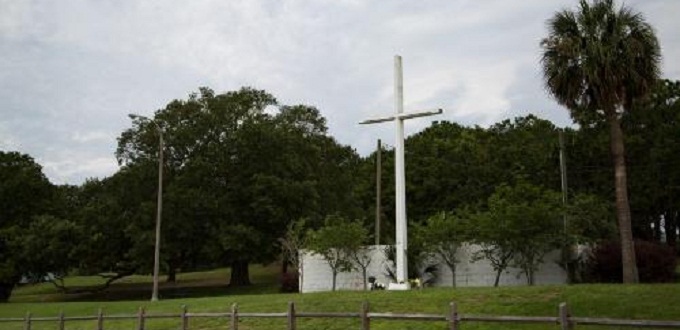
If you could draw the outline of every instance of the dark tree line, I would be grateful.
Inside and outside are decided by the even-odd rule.
[[[585,126],[562,129],[545,120],[530,115],[496,123],[489,128],[467,127],[447,121],[435,122],[429,127],[406,139],[406,154],[408,221],[420,223],[439,211],[452,210],[467,206],[484,209],[486,201],[500,184],[513,185],[524,182],[556,191],[561,191],[559,159],[559,130],[564,131],[567,166],[568,200],[572,203],[585,202],[576,198],[580,194],[592,195],[611,207],[614,206],[613,168],[609,154],[609,128],[605,121]],[[679,189],[680,159],[677,153],[680,149],[680,83],[663,79],[655,85],[650,98],[635,103],[635,110],[625,114],[622,119],[622,126],[626,134],[627,153],[633,231],[636,238],[659,241],[664,235],[669,245],[676,245],[680,199],[674,197]],[[374,219],[375,152],[363,159],[361,172],[363,176],[358,188],[366,218]],[[389,221],[393,216],[393,150],[383,150],[383,188],[382,209],[388,232],[392,230]],[[383,233],[382,237],[390,240],[391,234]]]
[[[305,228],[318,229],[330,214],[350,219],[362,219],[372,233],[375,199],[375,153],[363,158],[328,135],[325,120],[314,107],[278,105],[272,94],[250,88],[219,94],[205,88],[185,100],[174,100],[154,114],[153,120],[163,130],[166,143],[164,206],[161,249],[162,271],[172,281],[178,272],[222,266],[232,267],[231,285],[249,285],[248,264],[267,263],[280,258],[279,240],[293,221],[304,218]],[[55,186],[50,184],[33,158],[14,152],[0,152],[0,205],[3,211],[0,223],[0,298],[6,300],[21,276],[40,276],[48,272],[63,275],[70,273],[101,274],[110,282],[134,273],[151,273],[155,222],[158,137],[152,122],[136,120],[120,135],[117,155],[122,167],[110,177],[90,180],[79,186]],[[555,192],[560,190],[558,129],[550,122],[530,115],[497,123],[488,128],[463,126],[443,120],[406,139],[406,157],[408,216],[413,225],[426,224],[431,217],[443,211],[473,210],[487,213],[490,199],[501,186],[527,186]],[[633,237],[659,241],[665,235],[667,245],[676,246],[680,200],[676,198],[680,176],[680,82],[659,81],[649,98],[634,103],[637,110],[626,113],[622,118],[628,152]],[[593,239],[611,238],[614,215],[612,173],[608,147],[608,127],[604,121],[565,130],[570,228],[572,236]],[[383,244],[393,241],[393,149],[383,151]]]

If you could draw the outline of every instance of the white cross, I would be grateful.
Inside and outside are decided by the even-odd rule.
[[[401,57],[396,55],[394,59],[394,78],[395,108],[396,112],[394,116],[385,117],[363,121],[359,124],[371,124],[392,121],[396,122],[396,128],[395,141],[396,139],[395,155],[396,207],[395,211],[396,233],[396,276],[397,283],[404,283],[408,289],[408,275],[406,251],[407,249],[407,226],[406,207],[405,184],[404,149],[404,120],[414,118],[435,115],[443,113],[443,109],[430,110],[408,113],[403,113],[403,88],[402,65]]]

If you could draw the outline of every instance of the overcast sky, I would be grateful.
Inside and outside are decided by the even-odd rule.
[[[545,21],[558,9],[575,7],[577,0],[547,0],[348,1],[234,1],[214,0],[171,1],[65,0],[56,1],[0,0],[0,150],[25,152],[36,159],[54,184],[80,184],[87,178],[109,176],[118,169],[114,156],[117,136],[130,125],[128,112],[149,116],[173,99],[184,98],[204,85],[220,93],[249,85],[273,93],[282,104],[304,104],[317,106],[328,121],[330,131],[341,143],[353,146],[362,156],[372,151],[378,138],[393,146],[392,124],[358,126],[360,120],[393,113],[393,56],[399,53],[404,60],[405,111],[440,107],[446,110],[442,116],[410,120],[406,125],[408,135],[421,130],[433,120],[449,120],[463,124],[486,126],[505,118],[532,113],[562,126],[571,124],[567,112],[551,99],[542,86],[539,63],[540,53],[539,43],[546,33]],[[662,45],[664,78],[680,79],[680,0],[629,0],[625,3],[642,12],[655,29]]]

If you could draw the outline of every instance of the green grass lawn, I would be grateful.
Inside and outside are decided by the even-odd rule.
[[[372,312],[447,314],[449,301],[457,301],[460,314],[555,316],[559,302],[567,302],[574,316],[604,317],[634,319],[680,320],[680,284],[628,285],[587,285],[484,288],[430,288],[405,292],[384,291],[358,292],[345,291],[305,294],[276,294],[276,266],[251,268],[251,278],[255,284],[253,288],[234,290],[225,286],[229,270],[216,270],[212,272],[184,274],[179,277],[177,286],[188,291],[188,297],[169,297],[163,293],[173,292],[166,286],[161,292],[163,300],[153,303],[148,301],[150,294],[150,277],[135,277],[115,286],[111,290],[141,291],[139,298],[122,301],[81,301],[57,294],[44,284],[17,289],[9,304],[0,304],[0,317],[22,317],[28,310],[35,316],[56,316],[62,309],[66,315],[93,315],[102,307],[105,314],[133,314],[143,305],[150,313],[179,313],[181,306],[186,304],[190,312],[228,312],[232,303],[238,303],[240,312],[285,312],[288,301],[295,301],[297,311],[358,312],[363,301],[368,301]],[[298,329],[359,329],[359,320],[339,319],[303,319],[298,321]],[[445,322],[417,322],[374,320],[371,324],[371,329],[446,329]],[[285,329],[286,319],[243,319],[239,329]],[[472,323],[463,323],[463,329],[558,329],[552,325],[519,325]],[[228,319],[203,319],[190,320],[190,329],[228,329]],[[178,329],[179,319],[147,319],[147,329]],[[105,321],[105,329],[134,329],[134,321]],[[192,287],[201,287],[200,283],[209,284],[207,289],[217,291],[206,297],[193,297]],[[94,321],[67,323],[67,329],[92,329],[95,325]],[[56,329],[56,323],[35,323],[33,329]],[[3,323],[0,328],[9,330],[22,329],[22,323]],[[580,327],[576,329],[617,329],[610,327]],[[54,302],[39,302],[43,296],[50,296]]]
[[[160,276],[159,290],[161,297],[170,298],[179,298],[217,296],[240,294],[250,294],[273,293],[278,292],[278,276],[279,266],[274,264],[267,266],[255,265],[250,268],[250,278],[254,285],[243,288],[232,288],[227,285],[230,275],[230,269],[217,269],[208,271],[177,274],[176,283],[166,283],[166,276]],[[62,294],[52,283],[44,283],[20,286],[13,291],[10,302],[48,302],[93,301],[143,300],[150,296],[152,279],[151,275],[133,275],[116,281],[106,290],[100,292],[76,294]],[[106,282],[99,276],[71,276],[64,279],[66,287],[73,288],[96,287]]]

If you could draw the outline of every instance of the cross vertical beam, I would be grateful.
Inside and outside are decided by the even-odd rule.
[[[394,121],[396,126],[395,133],[395,202],[396,256],[396,277],[397,285],[393,287],[396,289],[408,289],[407,244],[407,225],[406,206],[405,183],[404,138],[404,120],[414,118],[434,115],[443,113],[443,109],[430,110],[408,113],[404,113],[403,108],[403,88],[402,61],[400,56],[396,55],[394,59],[394,89],[395,97],[394,101],[395,109],[395,115],[381,118],[362,121],[360,124],[370,124]]]
[[[407,224],[405,189],[404,140],[404,120],[395,118],[395,181],[396,187],[395,191],[396,245],[396,271],[397,283],[407,283],[408,276],[407,255],[406,257],[407,243]],[[402,61],[401,56],[396,55],[394,59],[394,92],[395,98],[394,102],[396,115],[403,114],[403,86]]]

